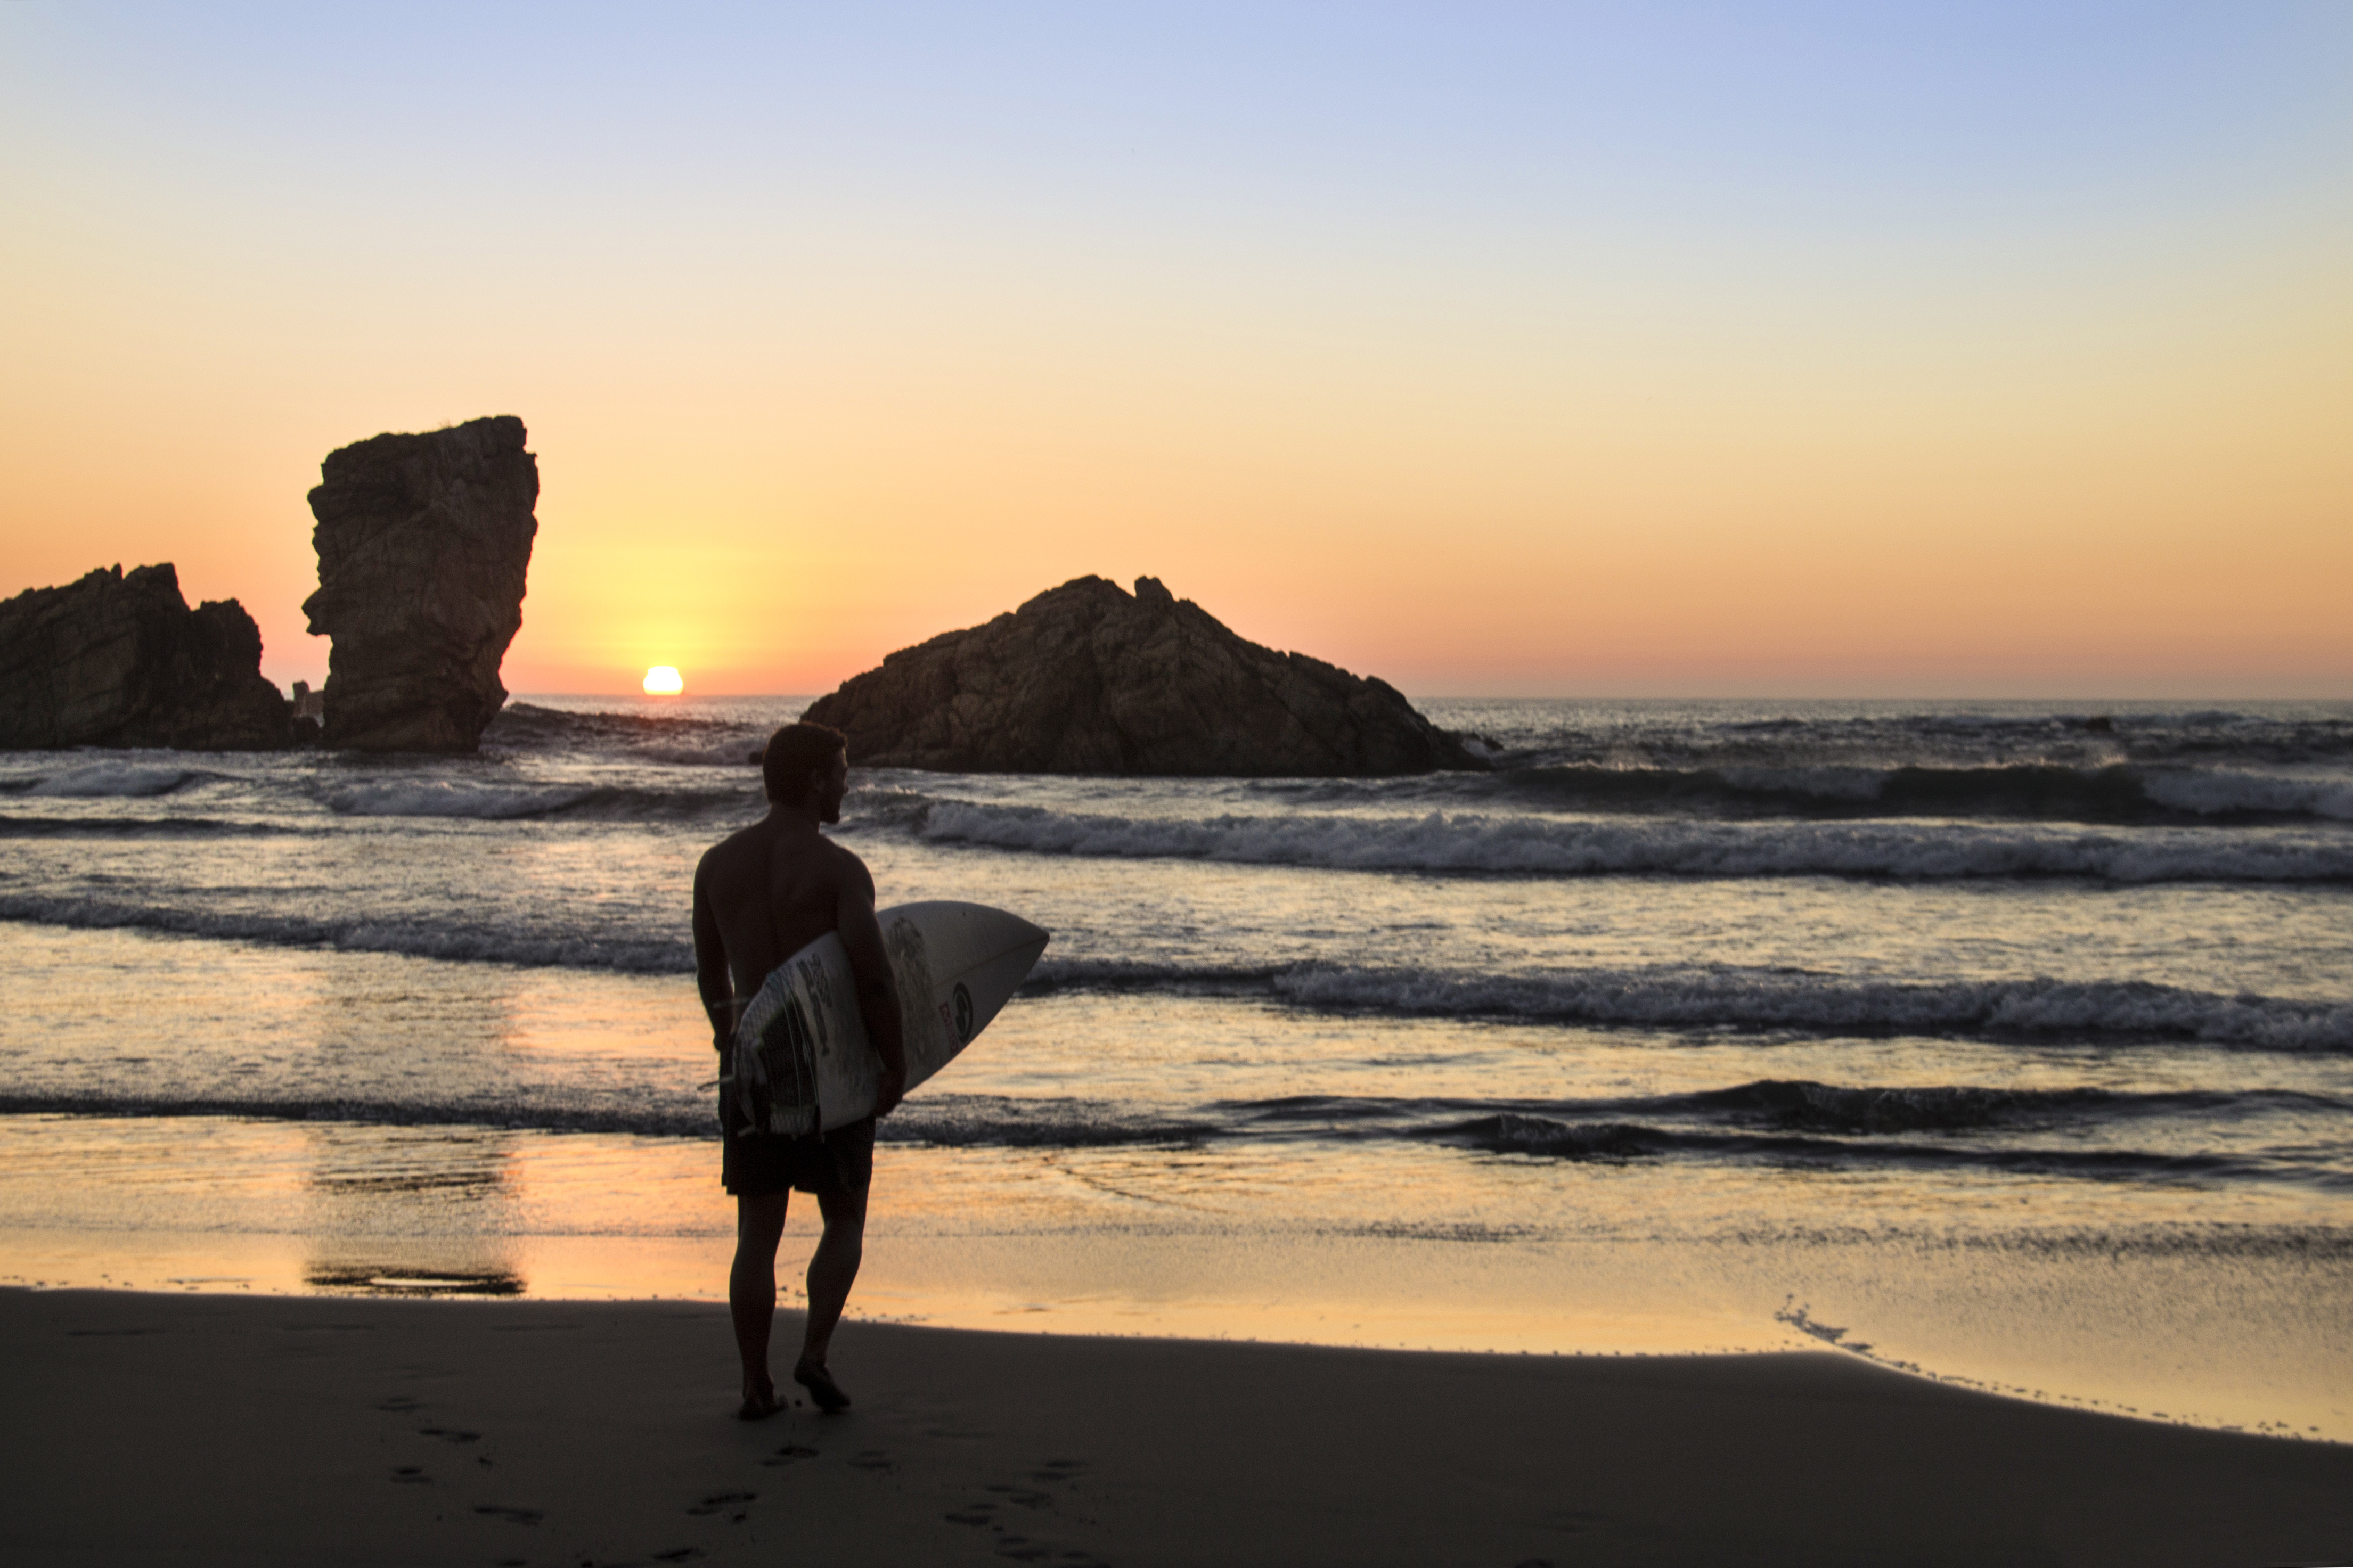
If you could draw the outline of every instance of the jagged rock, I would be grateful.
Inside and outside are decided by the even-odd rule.
[[[1240,638],[1191,600],[1177,600],[1155,578],[1139,578],[1133,596],[1107,579],[1087,575],[1064,584],[988,622],[899,651],[812,705],[806,718],[845,730],[853,763],[948,771],[1169,775],[1349,776],[1482,767],[1453,736],[1430,724],[1395,689],[1299,653],[1281,653]]]
[[[533,541],[539,475],[520,418],[498,416],[422,435],[382,435],[331,453],[322,467],[322,483],[310,492],[321,586],[304,604],[311,633],[333,638],[324,699],[324,742],[333,747],[374,751],[471,752],[507,697],[498,676],[504,653],[518,629]]]
[[[28,590],[0,605],[0,749],[53,749],[84,745],[226,750],[273,749],[290,744],[290,706],[259,668],[262,642],[256,624],[236,600],[210,601],[191,611],[181,592],[174,565],[166,563],[123,572],[120,565],[95,570],[69,585]]]
[[[297,680],[292,683],[292,732],[295,744],[307,747],[319,744],[323,735],[323,693],[312,691],[305,681]]]

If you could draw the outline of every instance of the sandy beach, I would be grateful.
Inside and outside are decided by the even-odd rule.
[[[857,1409],[831,1418],[799,1408],[761,1425],[734,1421],[724,1311],[703,1304],[443,1301],[0,1291],[10,1494],[0,1546],[12,1562],[643,1563],[795,1557],[849,1563],[2319,1563],[2353,1558],[2353,1449],[2085,1415],[1943,1387],[1826,1353],[1720,1357],[1587,1358],[1401,1353],[1268,1345],[990,1334],[849,1322],[834,1358]]]

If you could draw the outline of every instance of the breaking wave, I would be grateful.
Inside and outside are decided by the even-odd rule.
[[[897,804],[875,820],[902,824],[929,842],[974,845],[1029,854],[1128,858],[1185,858],[1339,869],[1538,876],[1665,875],[1689,877],[1824,876],[1901,879],[2067,878],[2134,884],[2183,881],[2353,882],[2353,837],[2327,830],[2236,832],[2158,827],[2121,833],[2020,826],[1803,822],[1588,821],[1434,812],[1415,817],[1342,815],[1225,815],[1208,817],[1140,817],[933,799]]]
[[[1582,765],[1535,766],[1503,772],[1493,788],[1508,797],[1563,807],[1624,812],[1698,812],[1738,816],[1958,817],[2139,825],[2170,823],[2207,825],[2353,821],[2353,784],[2341,777],[2319,778],[2235,769],[2150,769],[2119,763],[2092,767],[2036,763],[1966,767],[1751,764],[1697,769]]]
[[[693,967],[691,944],[683,935],[643,939],[618,932],[557,929],[530,931],[470,920],[455,910],[419,920],[356,913],[330,917],[279,912],[208,910],[67,896],[0,893],[0,919],[79,929],[142,931],[263,945],[398,954],[457,962],[507,963],[518,966],[603,969],[630,973],[690,973]]]
[[[1273,969],[1198,967],[1049,958],[1029,983],[1034,992],[1088,988],[1266,996],[1303,1006],[1423,1016],[1486,1016],[1535,1023],[1692,1029],[1785,1030],[1823,1036],[1931,1035],[1989,1039],[2174,1041],[2284,1051],[2353,1051],[2353,1005],[2208,993],[2144,982],[2073,982],[2047,979],[1969,982],[1895,982],[1765,970],[1666,967],[1573,971],[1528,975],[1479,975],[1435,970],[1305,963]]]
[[[1333,964],[1228,965],[1048,957],[1023,988],[1034,997],[1069,991],[1121,991],[1257,998],[1314,1009],[1499,1018],[1539,1024],[1647,1027],[1683,1031],[1723,1028],[1841,1036],[1915,1034],[1992,1039],[2181,1041],[2281,1051],[2353,1051],[2353,1004],[2210,993],[2140,981],[2085,982],[2047,979],[1906,982],[1755,969],[1666,966],[1486,974],[1437,969]],[[601,928],[550,917],[545,924],[516,925],[447,909],[424,917],[262,910],[208,910],[82,895],[0,892],[0,919],[84,929],[130,929],[269,945],[403,954],[449,961],[655,973],[691,973],[692,945],[683,930],[645,935],[620,918]]]
[[[497,821],[537,819],[627,822],[740,817],[760,799],[756,774],[741,786],[683,790],[585,784],[489,784],[472,781],[404,777],[339,785],[324,793],[325,805],[342,816],[430,817]]]
[[[507,703],[481,737],[486,749],[495,752],[584,753],[623,756],[640,761],[676,765],[744,768],[750,754],[765,742],[770,726],[736,721],[614,711],[570,711],[518,700]]]
[[[157,764],[109,758],[101,761],[82,763],[53,772],[19,775],[0,782],[0,792],[32,797],[105,799],[135,799],[166,795],[204,776],[198,770],[168,763]]]

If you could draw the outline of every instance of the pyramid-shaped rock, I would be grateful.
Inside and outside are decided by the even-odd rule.
[[[1138,578],[1134,595],[1098,576],[1068,582],[979,626],[950,632],[894,654],[811,706],[806,718],[844,730],[854,763],[947,771],[1187,776],[1352,776],[1482,767],[1454,736],[1431,725],[1392,687],[1301,654],[1279,652],[1240,637],[1194,602],[1176,599],[1154,577]]]

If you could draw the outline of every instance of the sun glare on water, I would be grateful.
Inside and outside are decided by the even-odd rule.
[[[681,694],[683,689],[683,681],[677,668],[666,665],[649,668],[643,681],[643,690],[649,695],[668,696]]]

